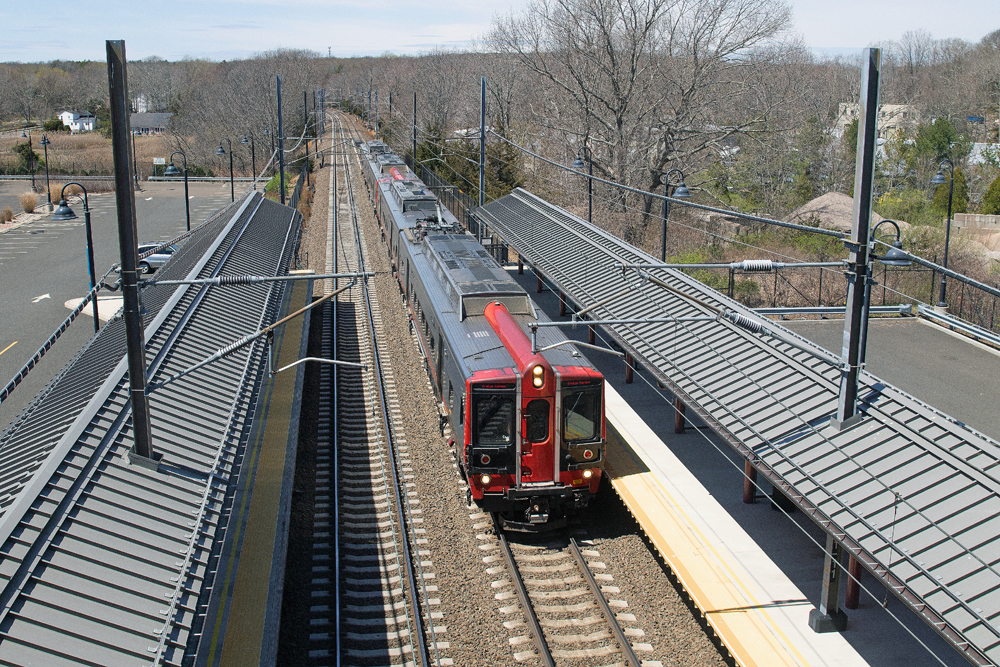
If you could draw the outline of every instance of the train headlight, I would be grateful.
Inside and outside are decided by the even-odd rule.
[[[582,474],[584,479],[590,479],[593,475],[593,470],[589,469],[585,469]]]
[[[491,476],[488,474],[483,474],[480,479],[482,486],[489,486],[492,480]]]
[[[535,366],[532,371],[532,384],[536,389],[541,388],[544,384],[545,379],[544,376],[544,368],[541,366]]]

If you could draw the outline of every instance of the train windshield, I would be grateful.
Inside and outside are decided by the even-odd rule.
[[[494,393],[477,393],[473,394],[472,414],[474,426],[473,436],[475,445],[499,446],[508,445],[514,441],[515,397],[514,392]]]
[[[562,413],[563,441],[568,444],[593,440],[599,438],[601,434],[601,386],[591,386],[564,390],[562,396]]]

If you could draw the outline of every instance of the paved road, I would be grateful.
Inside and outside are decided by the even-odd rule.
[[[49,214],[0,235],[0,382],[5,385],[70,313],[64,302],[84,296],[89,286],[82,202],[70,201],[71,206],[81,219],[55,223]],[[143,190],[136,193],[136,210],[140,243],[168,240],[186,231],[182,183],[143,183]],[[9,398],[0,405],[0,430],[5,428],[93,334],[93,319],[82,314]],[[97,276],[103,275],[111,265],[119,261],[116,202],[113,193],[90,195]],[[230,202],[229,184],[191,183],[190,187],[192,224],[196,225]],[[0,195],[12,187],[17,192],[24,188],[17,184],[0,183]]]

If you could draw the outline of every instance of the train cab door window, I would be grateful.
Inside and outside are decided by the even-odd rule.
[[[513,392],[497,393],[483,393],[475,392],[472,397],[473,440],[474,444],[489,446],[505,446],[511,444],[514,439],[515,397]]]
[[[601,391],[599,387],[588,387],[575,390],[568,390],[563,392],[562,403],[562,417],[563,441],[568,444],[576,442],[586,442],[600,437],[600,423]]]
[[[536,399],[529,402],[525,410],[525,436],[529,442],[543,442],[548,438],[549,432],[549,401],[542,399]]]

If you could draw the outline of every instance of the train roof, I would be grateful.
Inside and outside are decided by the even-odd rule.
[[[366,151],[374,155],[388,153],[392,152],[389,146],[380,140],[369,140],[364,145]]]
[[[412,243],[422,245],[426,252],[427,259],[460,320],[472,315],[482,315],[487,304],[496,301],[501,303],[513,314],[534,314],[528,295],[472,236],[466,232],[456,233],[425,228],[421,226],[406,230],[407,239]]]
[[[396,154],[392,153],[384,153],[382,154],[374,155],[371,160],[376,163],[383,174],[388,172],[392,167],[407,167],[406,162]]]

